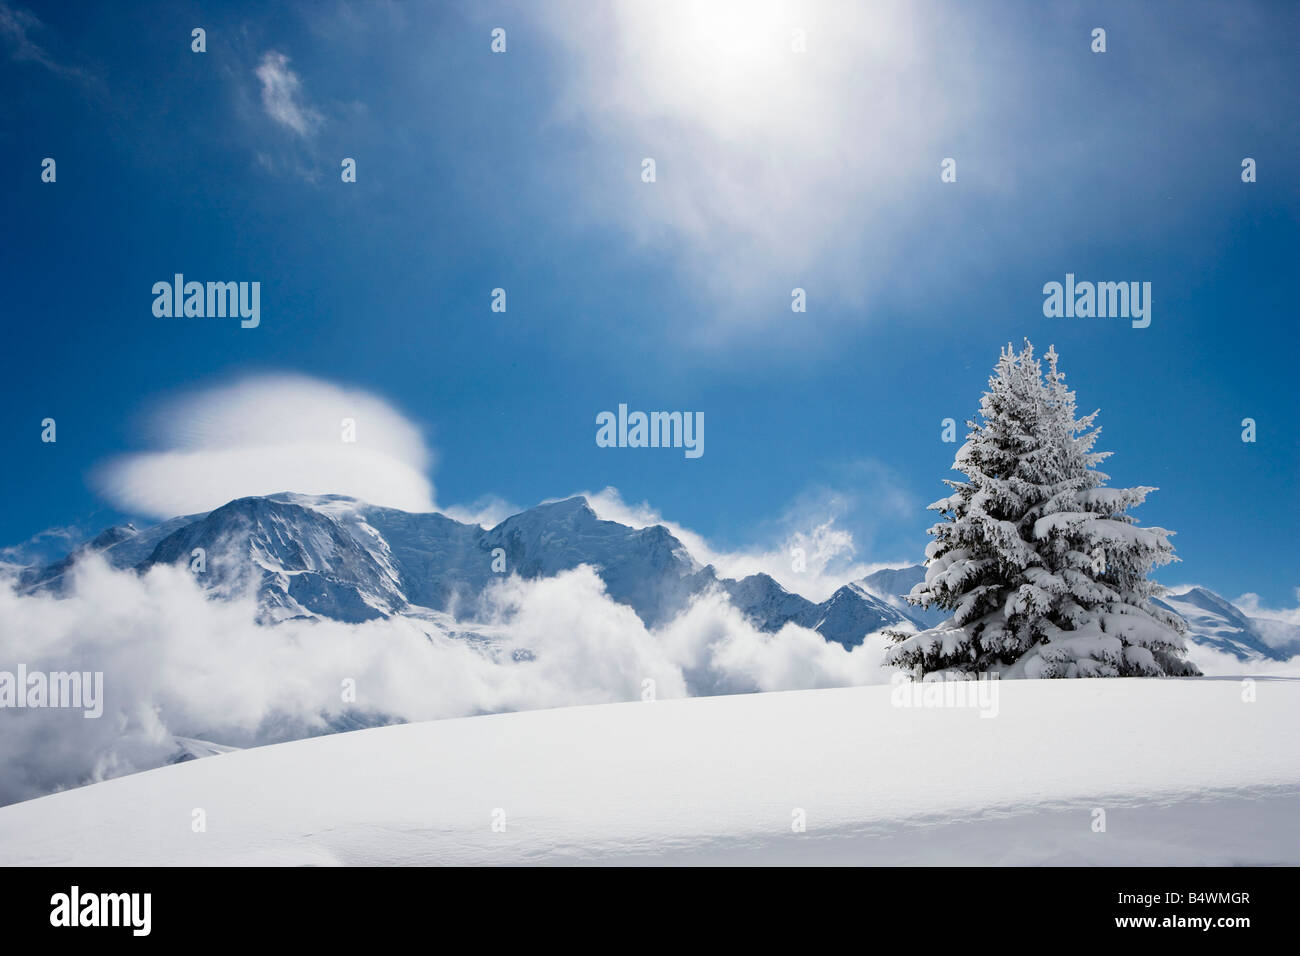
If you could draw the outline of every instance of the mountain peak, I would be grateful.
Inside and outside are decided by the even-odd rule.
[[[1184,589],[1169,592],[1168,597],[1174,600],[1187,603],[1203,610],[1220,613],[1227,617],[1239,620],[1245,619],[1241,611],[1225,599],[1206,588],[1199,586],[1194,586]]]
[[[586,497],[582,495],[577,495],[569,498],[543,503],[530,510],[537,511],[546,511],[550,513],[566,513],[586,511],[595,516],[595,512],[591,507]]]
[[[106,549],[138,534],[137,530],[131,523],[120,526],[114,526],[106,529],[91,540],[88,546],[90,550],[97,551]]]
[[[532,528],[537,529],[560,526],[572,528],[584,528],[596,526],[601,521],[584,496],[578,495],[569,498],[543,503],[508,517],[499,523],[493,530]],[[613,522],[605,522],[613,526]]]

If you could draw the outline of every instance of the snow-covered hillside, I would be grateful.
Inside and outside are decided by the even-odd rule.
[[[898,672],[882,660],[889,641],[879,631],[931,627],[944,613],[914,608],[901,599],[926,573],[919,565],[885,570],[820,591],[816,602],[761,572],[728,579],[697,559],[668,527],[602,520],[582,496],[544,504],[485,528],[434,513],[408,513],[339,496],[280,495],[238,499],[208,513],[175,518],[153,528],[112,528],[81,545],[68,558],[28,569],[0,587],[0,669],[58,672],[70,668],[103,675],[103,720],[86,720],[68,708],[5,714],[0,738],[0,805],[212,753],[388,724],[571,705],[637,700],[649,681],[659,699],[879,684]],[[1190,656],[1204,674],[1295,674],[1286,623],[1255,618],[1202,588],[1166,599],[1191,622]]]
[[[1250,703],[1241,680],[1002,681],[985,708],[897,706],[906,690],[884,686],[590,706],[410,724],[329,736],[209,757],[0,808],[0,864],[458,864],[491,863],[1123,864],[1300,865],[1300,758],[1292,735],[1300,720],[1300,680],[1258,680]],[[200,810],[206,829],[194,832]]]

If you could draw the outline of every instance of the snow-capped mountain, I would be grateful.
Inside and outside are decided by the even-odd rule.
[[[864,577],[858,584],[871,594],[881,599],[922,628],[934,627],[949,616],[948,612],[938,609],[928,609],[909,604],[904,598],[916,585],[925,580],[926,568],[919,564],[896,569],[882,569]]]
[[[1190,638],[1202,644],[1233,655],[1240,660],[1286,660],[1300,652],[1300,626],[1273,619],[1252,617],[1230,602],[1204,587],[1187,587],[1174,590],[1155,602],[1185,618],[1188,624]]]
[[[294,618],[325,618],[352,623],[396,615],[449,615],[454,621],[473,622],[479,595],[505,572],[528,578],[550,577],[586,563],[596,569],[612,599],[631,607],[648,627],[662,624],[707,590],[718,587],[760,629],[774,633],[788,622],[813,629],[848,648],[860,644],[866,635],[884,628],[931,627],[947,616],[941,611],[912,607],[903,598],[926,574],[921,565],[881,570],[841,587],[820,604],[789,590],[765,573],[737,580],[719,577],[713,565],[701,565],[668,529],[660,525],[636,528],[599,518],[583,496],[547,503],[509,517],[490,530],[436,513],[413,513],[372,505],[349,497],[284,494],[238,499],[208,513],[179,517],[142,530],[129,525],[107,529],[57,562],[25,570],[18,579],[25,590],[62,590],[66,573],[81,556],[95,551],[116,568],[144,571],[160,563],[202,568],[199,578],[217,598],[252,590],[257,596],[262,624]],[[1300,627],[1250,616],[1215,593],[1196,586],[1169,594],[1160,603],[1188,620],[1190,639],[1243,660],[1286,659],[1300,651]]]
[[[347,497],[283,494],[238,499],[208,513],[177,518],[141,531],[130,525],[109,529],[56,563],[24,571],[19,582],[27,589],[62,589],[68,569],[84,554],[96,551],[115,568],[145,571],[159,563],[191,567],[214,596],[224,598],[251,589],[257,596],[262,624],[298,617],[318,617],[353,623],[390,615],[444,613],[458,620],[472,620],[479,594],[504,572],[527,578],[550,577],[585,563],[596,569],[612,599],[631,607],[648,626],[657,626],[684,609],[693,597],[717,586],[761,629],[774,632],[789,622],[814,629],[849,648],[879,628],[925,623],[929,615],[862,583],[846,584],[821,604],[789,591],[765,573],[736,580],[719,577],[712,565],[701,565],[665,526],[635,528],[598,518],[584,497],[541,504],[486,529],[435,513],[419,514],[370,505]]]

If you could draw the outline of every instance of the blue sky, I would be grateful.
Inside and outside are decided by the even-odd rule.
[[[955,446],[940,442],[941,419],[971,417],[1002,343],[1055,344],[1082,409],[1099,408],[1112,483],[1159,486],[1137,517],[1174,530],[1181,563],[1160,577],[1293,605],[1297,580],[1294,255],[1299,237],[1295,50],[1300,9],[1284,4],[1047,4],[855,5],[766,2],[706,5],[476,4],[16,4],[1,0],[0,155],[5,192],[3,403],[0,414],[6,492],[0,542],[13,544],[54,525],[100,528],[129,516],[93,477],[108,459],[158,446],[148,416],[192,388],[221,386],[255,373],[295,373],[382,397],[424,433],[439,507],[496,499],[519,506],[608,485],[727,549],[769,548],[826,519],[852,534],[860,561],[919,559]],[[232,320],[155,318],[150,287],[178,271],[193,279],[261,281],[262,325],[244,331]],[[1153,322],[1044,318],[1042,286],[1070,272],[1082,279],[1152,282]],[[632,409],[704,412],[707,452],[596,447],[595,416],[625,401]],[[790,312],[791,288],[807,289],[808,312]],[[340,182],[341,158],[357,159],[357,183]],[[43,418],[57,419],[58,443],[39,441]],[[191,28],[207,30],[207,53],[190,51]],[[944,157],[957,159],[957,182],[939,182]],[[1242,158],[1257,160],[1258,182],[1241,182]],[[507,52],[491,53],[492,28],[507,30]],[[495,287],[507,289],[507,313],[489,310]],[[45,156],[57,159],[57,182],[40,182]],[[1241,442],[1242,418],[1257,420],[1257,442]],[[1106,53],[1089,50],[1096,26],[1107,29]],[[657,182],[640,181],[645,156],[656,158]],[[805,29],[807,52],[791,51],[792,30]]]

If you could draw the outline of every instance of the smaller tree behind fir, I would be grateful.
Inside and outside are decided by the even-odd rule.
[[[992,671],[1008,677],[1073,677],[1199,675],[1199,670],[1185,659],[1184,621],[1150,603],[1163,590],[1148,577],[1153,567],[1175,561],[1166,529],[1139,527],[1127,512],[1155,488],[1105,488],[1108,476],[1096,468],[1110,454],[1092,451],[1100,430],[1093,425],[1098,412],[1076,419],[1075,396],[1066,387],[1054,347],[1046,353],[1046,376],[1028,340],[1020,352],[1004,348],[980,406],[981,423],[968,422],[969,432],[952,465],[967,480],[945,482],[953,493],[929,506],[945,518],[930,529],[926,578],[907,597],[912,604],[949,610],[953,616],[935,628],[913,634],[895,634],[885,660],[919,676],[970,677]]]

